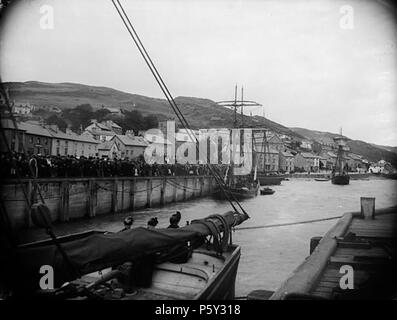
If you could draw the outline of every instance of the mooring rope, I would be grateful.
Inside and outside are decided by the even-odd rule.
[[[324,218],[308,220],[294,222],[284,223],[275,224],[265,225],[256,226],[244,227],[235,228],[232,230],[245,230],[260,229],[277,227],[281,227],[286,226],[303,224],[319,222],[324,221],[333,220],[341,218],[343,216],[334,216],[332,217]]]

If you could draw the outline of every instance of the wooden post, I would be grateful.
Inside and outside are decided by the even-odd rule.
[[[69,182],[67,179],[66,181],[62,181],[60,187],[60,202],[59,221],[61,222],[65,222],[69,220]]]
[[[183,192],[183,201],[186,201],[186,191],[187,183],[187,179],[188,178],[184,177],[184,181]]]
[[[31,217],[31,205],[33,204],[32,199],[33,201],[33,197],[32,192],[33,192],[32,188],[32,184],[31,180],[28,181],[27,192],[29,203],[25,203],[26,208],[25,213],[26,211],[25,225],[28,229],[29,228],[32,226]],[[17,187],[15,186],[14,186],[15,188]]]
[[[96,215],[97,194],[97,192],[94,179],[89,179],[88,186],[88,216],[91,217],[95,217]]]
[[[194,184],[193,197],[196,197],[196,194],[198,182],[198,178],[196,176],[194,179]]]
[[[112,213],[117,213],[118,211],[118,201],[117,197],[118,185],[118,180],[119,179],[115,178],[113,183],[112,198]]]
[[[121,199],[121,207],[120,209],[122,213],[124,210],[124,181],[125,181],[123,178],[122,182]]]
[[[209,187],[209,191],[211,194],[214,190],[214,185],[213,187],[214,181],[214,180],[211,176],[209,179],[209,185],[210,183]]]
[[[147,207],[150,208],[151,208],[152,204],[152,179],[147,179]]]
[[[361,208],[361,214],[362,218],[367,219],[375,219],[375,198],[371,197],[362,197],[360,198]]]
[[[166,188],[167,178],[165,177],[163,177],[163,179],[161,187],[160,201],[160,205],[163,206],[165,203],[165,196]]]
[[[136,189],[135,188],[136,184],[136,180],[134,177],[130,182],[130,208],[133,212],[135,209],[135,193]]]
[[[177,183],[176,179],[178,178],[174,177],[174,178],[173,182],[174,180],[173,195],[173,202],[177,202],[177,188],[176,183]]]

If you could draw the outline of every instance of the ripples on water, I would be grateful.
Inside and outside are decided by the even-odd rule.
[[[379,208],[397,205],[397,181],[384,179],[352,180],[350,185],[344,186],[333,185],[330,181],[326,182],[318,182],[307,179],[292,179],[288,181],[283,181],[282,185],[271,187],[276,191],[274,195],[260,196],[243,202],[243,206],[251,217],[243,226],[251,226],[290,222],[329,217],[343,214],[344,212],[360,210],[360,197],[376,197],[375,207]],[[253,290],[258,289],[275,290],[308,255],[310,238],[316,236],[322,236],[335,224],[337,220],[307,224],[261,229],[236,231],[233,235],[233,242],[241,246],[242,254],[236,284],[236,296],[244,296]],[[216,213],[223,213],[231,209],[228,203],[206,198],[170,205],[160,209],[150,209],[133,213],[135,221],[133,226],[144,226],[151,217],[157,216],[159,221],[158,227],[167,227],[169,216],[179,210],[182,214],[182,222],[204,217]],[[122,221],[127,214],[118,214],[57,226],[58,234],[68,233],[72,228],[74,232],[90,229],[98,229],[112,231],[119,231],[122,227]]]

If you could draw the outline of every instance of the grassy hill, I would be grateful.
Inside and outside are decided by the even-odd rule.
[[[46,83],[34,81],[27,82],[9,82],[4,84],[9,91],[10,98],[17,103],[28,103],[39,106],[57,107],[63,110],[75,107],[82,104],[89,104],[95,109],[99,109],[103,106],[108,107],[113,107],[129,111],[136,110],[145,115],[155,114],[159,120],[168,119],[178,120],[166,100],[128,93],[106,87],[92,86],[74,83]],[[213,101],[208,99],[192,97],[178,97],[174,99],[192,128],[210,128],[233,127],[234,115],[232,110],[218,105]],[[337,134],[327,132],[315,131],[302,128],[289,128],[261,116],[244,116],[244,126],[261,127],[266,127],[273,131],[291,136],[297,140],[306,139],[319,142],[333,142],[333,139]],[[347,138],[351,151],[362,155],[371,161],[386,160],[397,166],[397,158],[396,147],[379,146],[356,140],[352,140]],[[239,114],[237,122],[241,123],[241,118]]]
[[[353,140],[346,137],[348,146],[350,147],[351,152],[359,154],[365,157],[370,161],[375,162],[381,159],[383,159],[391,163],[396,167],[397,165],[397,153],[392,151],[393,149],[395,150],[397,148],[389,147],[379,146],[362,141],[358,140]],[[312,141],[323,142],[333,142],[333,138],[339,135],[333,133],[317,131],[310,130],[302,128],[291,128],[292,130],[301,135]]]
[[[39,106],[57,107],[62,110],[72,108],[82,104],[89,104],[97,110],[103,106],[108,107],[114,107],[130,111],[135,109],[144,115],[155,114],[161,119],[178,119],[165,99],[153,98],[124,92],[110,88],[71,83],[46,83],[34,81],[27,82],[9,82],[5,84],[9,91],[10,98],[17,103],[28,103]],[[231,127],[233,126],[234,115],[232,110],[218,105],[214,101],[207,99],[191,97],[176,97],[175,101],[192,128],[208,128]],[[244,125],[265,126],[277,132],[289,134],[299,139],[303,138],[288,128],[262,117],[252,117],[244,116]],[[239,123],[241,123],[241,117],[239,116]]]

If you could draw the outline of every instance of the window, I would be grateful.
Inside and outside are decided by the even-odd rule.
[[[37,138],[37,144],[40,144],[40,138]]]
[[[56,143],[59,147],[60,141],[59,140],[56,140]]]
[[[48,143],[48,139],[46,137],[44,140],[44,144],[47,145]]]
[[[33,144],[33,137],[30,137],[29,142]]]

